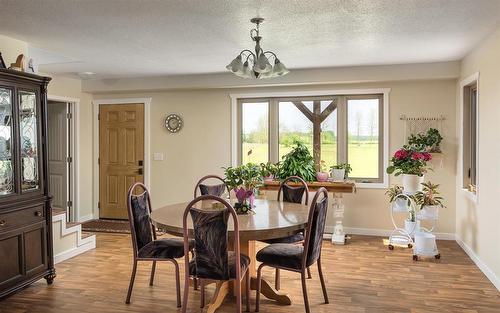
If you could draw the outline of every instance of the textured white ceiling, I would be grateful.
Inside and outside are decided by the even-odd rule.
[[[99,77],[144,76],[222,72],[225,66],[241,49],[252,48],[249,19],[255,16],[267,18],[261,29],[264,49],[274,51],[289,68],[310,68],[340,66],[434,62],[459,59],[500,23],[500,0],[352,0],[304,0],[300,1],[284,0],[255,1],[187,0],[170,1],[132,0],[0,0],[0,33],[8,36],[26,41],[36,49],[31,50],[39,62],[41,71],[53,73],[97,72]]]

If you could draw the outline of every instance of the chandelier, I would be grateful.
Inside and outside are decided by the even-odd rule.
[[[241,51],[239,54],[226,68],[237,76],[244,78],[257,78],[259,79],[272,78],[285,75],[289,73],[289,71],[285,66],[277,57],[275,53],[271,51],[265,51],[261,48],[260,43],[262,39],[259,28],[260,24],[265,20],[262,18],[253,18],[249,21],[256,24],[256,28],[250,30],[250,36],[255,43],[255,53],[247,49]],[[269,61],[274,59],[274,67]]]

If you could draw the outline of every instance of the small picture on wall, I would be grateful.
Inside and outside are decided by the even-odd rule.
[[[0,52],[0,69],[5,69],[6,67],[5,63],[1,54]]]

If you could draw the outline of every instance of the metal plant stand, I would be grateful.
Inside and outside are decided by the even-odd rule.
[[[413,228],[410,233],[403,227],[399,227],[395,219],[395,215],[399,213],[403,213],[407,214],[411,209],[415,212],[416,206],[414,201],[409,195],[405,194],[400,194],[395,197],[389,208],[390,210],[390,214],[394,229],[389,237],[388,250],[394,250],[395,245],[401,246],[405,245],[409,248],[412,248],[414,244],[411,234],[414,234],[417,223],[414,224]],[[398,206],[398,199],[403,199],[405,204],[405,210],[401,210]]]

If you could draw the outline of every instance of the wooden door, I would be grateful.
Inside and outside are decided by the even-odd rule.
[[[126,194],[129,187],[136,182],[143,182],[144,146],[144,104],[106,104],[100,105],[99,112],[99,206],[100,218],[121,219],[128,219]]]
[[[61,102],[49,102],[48,107],[48,136],[49,176],[49,184],[52,195],[52,206],[58,208],[67,210],[67,217],[70,217],[68,202],[69,199],[68,194],[68,172],[69,159],[67,143],[68,129],[68,124],[67,103]]]

